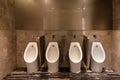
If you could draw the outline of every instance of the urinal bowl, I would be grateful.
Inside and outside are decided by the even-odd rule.
[[[104,64],[103,64],[105,60],[105,54],[102,44],[99,42],[93,42],[92,44],[91,57],[91,70],[95,72],[102,72],[102,69]]]
[[[56,42],[50,42],[48,45],[46,52],[46,58],[48,66],[48,72],[53,73],[58,72],[59,68],[59,54],[60,56],[59,51],[58,43]]]
[[[77,73],[81,72],[81,66],[82,54],[82,50],[80,46],[79,42],[71,42],[69,50],[69,54],[70,64],[70,71],[73,73]]]
[[[25,50],[24,55],[24,61],[26,62],[27,68],[27,72],[29,73],[33,73],[37,71],[38,71],[38,50],[37,43],[35,42],[29,42]]]

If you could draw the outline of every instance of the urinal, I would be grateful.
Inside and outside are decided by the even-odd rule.
[[[105,52],[101,43],[102,42],[93,42],[92,44],[91,57],[91,70],[95,72],[102,72],[103,64],[103,63],[105,60]]]
[[[29,42],[25,50],[24,55],[24,61],[26,62],[27,68],[27,72],[29,73],[33,73],[37,71],[38,71],[38,47],[36,42]]]
[[[82,56],[83,58],[82,50],[80,46],[79,42],[71,42],[69,50],[69,54],[70,64],[70,71],[73,73],[77,73],[81,72],[81,66]]]
[[[49,42],[46,52],[46,58],[48,66],[48,72],[53,73],[58,72],[59,68],[59,54],[60,56],[59,51],[58,43],[56,42]]]

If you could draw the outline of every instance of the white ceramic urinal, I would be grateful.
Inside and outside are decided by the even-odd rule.
[[[92,44],[91,57],[91,70],[95,72],[102,72],[103,64],[103,63],[105,60],[105,53],[102,45],[101,42],[93,42]]]
[[[58,43],[56,42],[50,42],[48,45],[46,52],[46,58],[48,65],[48,72],[53,73],[58,72],[59,68],[59,54],[60,56],[59,51]]]
[[[70,64],[70,68],[71,72],[76,73],[82,72],[81,71],[81,66],[82,56],[83,58],[82,50],[80,46],[79,42],[71,42],[69,50],[69,54]]]
[[[38,47],[36,42],[29,42],[25,50],[24,55],[24,59],[26,63],[27,67],[27,72],[29,73],[33,73],[37,71],[38,71]]]

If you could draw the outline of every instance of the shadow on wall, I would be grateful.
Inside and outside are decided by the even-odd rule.
[[[39,41],[40,43],[40,52],[39,56],[40,60],[40,65],[41,67],[44,63],[45,61],[45,49],[46,51],[45,44],[45,36],[41,36],[39,40],[41,41]]]

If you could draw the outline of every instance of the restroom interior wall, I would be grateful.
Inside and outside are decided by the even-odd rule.
[[[88,31],[41,31],[37,30],[39,31],[33,30],[17,30],[17,67],[26,67],[23,57],[24,51],[26,46],[28,42],[33,41],[36,39],[32,39],[32,35],[39,36],[39,37],[44,36],[45,38],[45,50],[46,50],[48,43],[52,41],[57,41],[59,44],[61,56],[63,58],[60,58],[60,65],[61,63],[60,67],[69,67],[69,60],[67,56],[69,50],[69,46],[71,41],[76,41],[80,42],[80,45],[83,46],[83,35],[88,36],[86,37],[90,37],[90,42],[94,41],[98,41],[102,42],[102,44],[105,50],[106,54],[107,58],[106,56],[105,66],[111,66],[111,46],[110,48],[111,44],[111,31],[107,30],[109,31],[104,30],[106,31],[98,31],[94,30]],[[96,35],[97,38],[95,39],[94,40],[93,35]],[[76,39],[73,38],[73,35],[76,35]],[[44,67],[46,67],[46,61],[43,66]],[[55,35],[55,39],[52,38],[53,35]],[[44,57],[41,59],[45,61],[45,57]],[[40,53],[43,55],[45,55],[45,53]],[[89,51],[88,51],[89,53],[91,52]],[[86,57],[85,55],[84,57]]]
[[[16,29],[19,30],[111,30],[112,28],[112,0],[87,0],[86,2],[83,0],[53,0],[49,1],[43,0],[33,1],[15,0],[16,16]]]
[[[76,7],[76,9],[72,11],[73,10],[68,11],[64,8],[60,10],[59,15],[60,19],[62,23],[66,23],[67,24],[65,25],[60,26],[57,24],[54,25],[54,21],[59,18],[53,16],[57,15],[58,16],[56,9],[52,10],[51,11],[52,7],[49,7],[51,8],[46,10],[50,11],[48,15],[47,13],[48,19],[47,17],[48,22],[51,21],[51,23],[47,24],[44,23],[43,20],[42,6],[43,4],[42,0],[38,3],[39,7],[34,4],[29,3],[31,7],[32,5],[32,10],[28,5],[27,7],[25,3],[23,6],[24,0],[16,0],[14,1],[18,1],[19,4],[16,3],[17,8],[16,10],[24,10],[21,12],[29,12],[27,13],[21,13],[18,11],[14,14],[15,9],[12,2],[15,0],[0,0],[0,48],[0,79],[10,72],[16,67],[26,67],[23,57],[24,51],[28,43],[29,42],[34,41],[38,41],[39,43],[39,40],[34,37],[33,39],[33,35],[37,37],[45,36],[46,42],[45,47],[47,47],[47,46],[50,41],[54,41],[52,38],[53,33],[56,37],[55,41],[59,41],[60,46],[64,46],[61,50],[61,54],[64,55],[63,53],[67,53],[69,47],[69,43],[73,40],[74,41],[79,41],[82,46],[83,39],[81,36],[85,35],[89,37],[90,37],[90,42],[95,41],[99,41],[103,44],[106,54],[107,57],[105,62],[105,66],[112,66],[116,71],[120,73],[119,64],[120,64],[119,60],[120,56],[119,52],[120,52],[119,48],[120,42],[119,38],[120,30],[119,32],[120,26],[120,0],[113,0],[113,27],[111,25],[111,7],[112,6],[108,5],[109,10],[105,8],[104,13],[100,19],[99,20],[100,16],[96,16],[98,15],[96,10],[100,10],[96,7],[95,12],[96,12],[92,19],[90,16],[93,13],[91,13],[87,16],[86,17],[88,24],[86,22],[85,30],[89,30],[88,31],[84,31],[84,30],[81,23],[77,22],[81,18],[81,14],[79,15],[80,12],[79,7],[81,8],[81,6]],[[73,23],[69,24],[67,20],[69,16],[70,16],[74,17],[73,22],[77,23],[74,25]],[[74,30],[68,31],[58,31],[60,29],[63,29],[61,30],[68,29],[77,29],[82,31],[72,31]],[[73,36],[73,34],[77,34],[77,40],[71,39]],[[57,30],[57,31],[43,31],[44,29],[49,30],[49,29],[53,29]],[[62,13],[68,13],[68,16],[63,18],[61,17],[66,16]],[[93,35],[97,35],[97,39],[93,39]],[[104,0],[97,0],[99,3],[99,1],[104,2]],[[91,8],[90,11],[92,9],[92,5],[91,7],[85,7],[87,8]],[[101,12],[103,11],[103,8],[100,8]],[[33,13],[31,12],[36,12],[39,11],[38,13]],[[16,20],[14,15],[17,15]],[[66,26],[66,25],[70,25],[72,27]],[[90,0],[88,1],[95,1],[96,0]],[[36,15],[36,17],[32,16],[31,15]],[[61,65],[63,68],[64,63]],[[52,28],[48,27],[52,25]],[[113,29],[113,31],[109,31],[109,30]],[[65,67],[68,66],[65,63]],[[29,14],[30,16],[25,16]],[[57,29],[56,28],[55,26],[58,26]],[[99,26],[94,26],[94,25],[98,25]],[[105,5],[104,8],[106,3],[102,4]],[[103,16],[107,16],[107,18],[105,17]],[[108,1],[109,3],[109,0],[105,0]],[[97,6],[98,5],[93,5],[96,6]],[[55,13],[55,14],[52,13],[56,12]],[[34,10],[36,11],[31,11]],[[52,16],[52,21],[51,19]],[[64,26],[66,27],[61,27]],[[78,27],[73,27],[76,26]]]
[[[113,30],[120,30],[120,0],[113,0]]]
[[[93,6],[95,6],[97,7],[90,6],[85,8],[91,11],[88,11],[85,17],[87,23],[85,23],[85,30],[96,30],[96,31],[79,31],[80,33],[83,32],[82,35],[91,36],[94,34],[97,35],[98,40],[100,40],[104,46],[107,57],[105,64],[107,66],[112,66],[116,71],[120,73],[119,64],[119,51],[120,53],[119,47],[120,43],[119,36],[120,22],[120,0],[110,0],[112,1],[109,0],[88,0],[91,2],[93,1],[93,5],[95,1],[96,3],[100,1],[101,1],[101,4]],[[45,31],[45,33],[42,31],[38,31],[40,30],[47,29],[45,30],[54,29],[56,30],[61,29],[77,29],[79,28],[81,30],[84,28],[82,27],[68,27],[68,26],[63,27],[58,25],[57,22],[58,18],[58,17],[63,16],[60,18],[61,22],[64,23],[63,21],[65,21],[67,26],[67,18],[68,19],[70,18],[63,17],[65,18],[61,18],[66,15],[63,14],[63,13],[70,14],[66,16],[69,16],[73,15],[74,19],[75,18],[75,20],[73,19],[76,23],[75,25],[70,25],[72,26],[76,26],[76,25],[80,26],[82,25],[81,22],[79,23],[76,22],[79,21],[81,17],[81,15],[79,15],[80,11],[81,10],[78,10],[80,6],[76,7],[75,11],[73,8],[74,13],[70,12],[73,10],[71,10],[67,12],[67,9],[63,8],[61,8],[60,12],[61,14],[58,14],[57,9],[48,6],[47,10],[50,11],[47,15],[48,17],[46,21],[50,23],[47,24],[43,23],[42,17],[40,17],[44,15],[41,12],[42,10],[40,6],[44,4],[41,4],[38,8],[38,10],[40,10],[39,14],[39,18],[37,23],[40,23],[36,25],[36,21],[35,24],[30,23],[33,21],[28,21],[31,20],[28,16],[28,19],[27,19],[24,14],[23,16],[17,16],[16,30],[17,34],[17,67],[25,67],[25,62],[24,64],[23,56],[24,50],[26,46],[29,41],[33,41],[32,37],[32,34],[39,36],[46,34],[46,35],[50,33],[50,36],[49,36],[45,38],[49,41],[45,44],[47,45],[50,40],[51,42],[51,35],[52,33],[53,35],[54,31]],[[21,3],[21,4],[17,5],[17,10],[19,10],[23,0],[15,0],[17,1]],[[23,7],[21,8],[22,12],[25,12],[25,9],[23,9],[25,5],[24,6],[22,5]],[[27,9],[31,11],[27,11],[28,13],[34,12],[29,9],[29,5]],[[112,14],[111,12],[113,12],[113,20],[111,20]],[[112,2],[113,1],[113,10],[111,7]],[[61,35],[58,36],[62,36],[63,35],[58,30],[58,33],[61,34]],[[92,10],[93,9],[95,13],[94,14],[96,15],[93,15]],[[111,2],[107,6],[107,8],[105,4],[108,4],[108,2]],[[111,30],[113,29],[113,31],[106,31],[108,30],[112,29]],[[36,6],[32,4],[34,9]],[[103,6],[103,7],[99,9],[99,6]],[[65,34],[66,36],[67,34],[67,33],[63,31]],[[54,24],[54,20],[56,23],[56,24]],[[56,35],[57,31],[55,31],[55,33]],[[19,14],[20,15],[22,14],[18,12]],[[99,31],[99,30],[103,30],[104,31]],[[77,16],[79,16],[80,17],[75,17]],[[77,3],[80,4],[80,3],[81,2]],[[53,4],[52,4],[53,6],[55,5]],[[57,16],[57,17],[54,16],[58,15]],[[52,27],[49,26],[53,25],[52,26]],[[92,40],[94,40],[93,37]],[[75,14],[74,16],[73,13]],[[103,1],[103,5],[102,3]],[[20,17],[20,19],[18,18]],[[26,18],[27,20],[25,20]],[[61,25],[63,25],[62,23]],[[4,28],[6,28],[5,26]],[[27,38],[26,36],[27,34]],[[112,45],[112,49],[111,47]],[[89,50],[88,52],[90,52]],[[103,12],[104,11],[106,12]],[[53,14],[54,13],[56,14]],[[102,14],[103,13],[105,14]],[[102,16],[99,16],[100,15]],[[57,26],[59,27],[56,27]],[[68,47],[67,48],[68,50]]]
[[[120,73],[120,30],[115,30],[113,31],[112,32],[112,59],[111,60],[112,66],[115,70],[116,72]]]
[[[73,0],[67,1],[69,0],[53,0],[45,4],[46,8],[46,13],[45,18],[46,16],[44,29],[47,30],[111,30],[112,28],[112,0],[87,0],[89,1],[79,0],[75,1]]]
[[[14,21],[15,23],[14,11],[14,7],[12,3],[11,4],[10,0],[0,0],[0,80],[14,69],[16,65],[16,40],[15,35],[16,37],[15,32],[15,25]]]
[[[27,0],[29,1],[23,0],[14,0],[15,2],[15,9],[16,7],[15,11],[16,15],[15,13],[16,19],[16,24],[15,22],[16,26],[16,29],[19,30],[43,30],[44,18],[44,14],[45,16],[44,11],[45,6],[44,8],[43,6],[43,1],[46,1],[44,0],[36,0],[38,1],[34,0],[29,0],[31,1]]]
[[[111,45],[110,40],[111,42],[111,31],[108,30],[112,30],[112,0],[88,0],[88,1],[84,3],[84,0],[59,0],[50,0],[52,1],[47,0],[29,1],[19,0],[15,0],[16,14],[16,19],[17,45],[17,67],[25,67],[25,63],[23,59],[23,57],[24,51],[26,46],[29,41],[33,41],[32,35],[34,34],[36,36],[40,36],[40,37],[44,35],[45,37],[45,49],[50,41],[57,41],[60,45],[61,52],[62,56],[67,54],[68,53],[68,49],[74,33],[77,34],[78,37],[76,41],[79,41],[81,45],[83,42],[83,37],[80,37],[84,35],[88,36],[92,36],[94,33],[97,37],[97,39],[101,41],[105,47],[106,55],[108,56],[106,60],[105,65],[110,66],[111,62],[111,49],[109,46]],[[55,40],[52,39],[52,35],[54,34],[56,36]],[[91,40],[93,41],[97,41],[92,38]],[[76,30],[81,30],[79,31],[74,31]],[[65,64],[65,66],[68,66],[68,63],[67,65]],[[45,54],[45,50],[44,53],[41,54]],[[64,62],[63,64],[60,66],[64,65]],[[44,58],[43,62],[45,60]],[[83,19],[84,17],[84,21]]]
[[[117,72],[120,74],[120,0],[113,0],[113,25],[112,38],[112,60],[111,58],[112,62],[112,66],[115,70]]]

